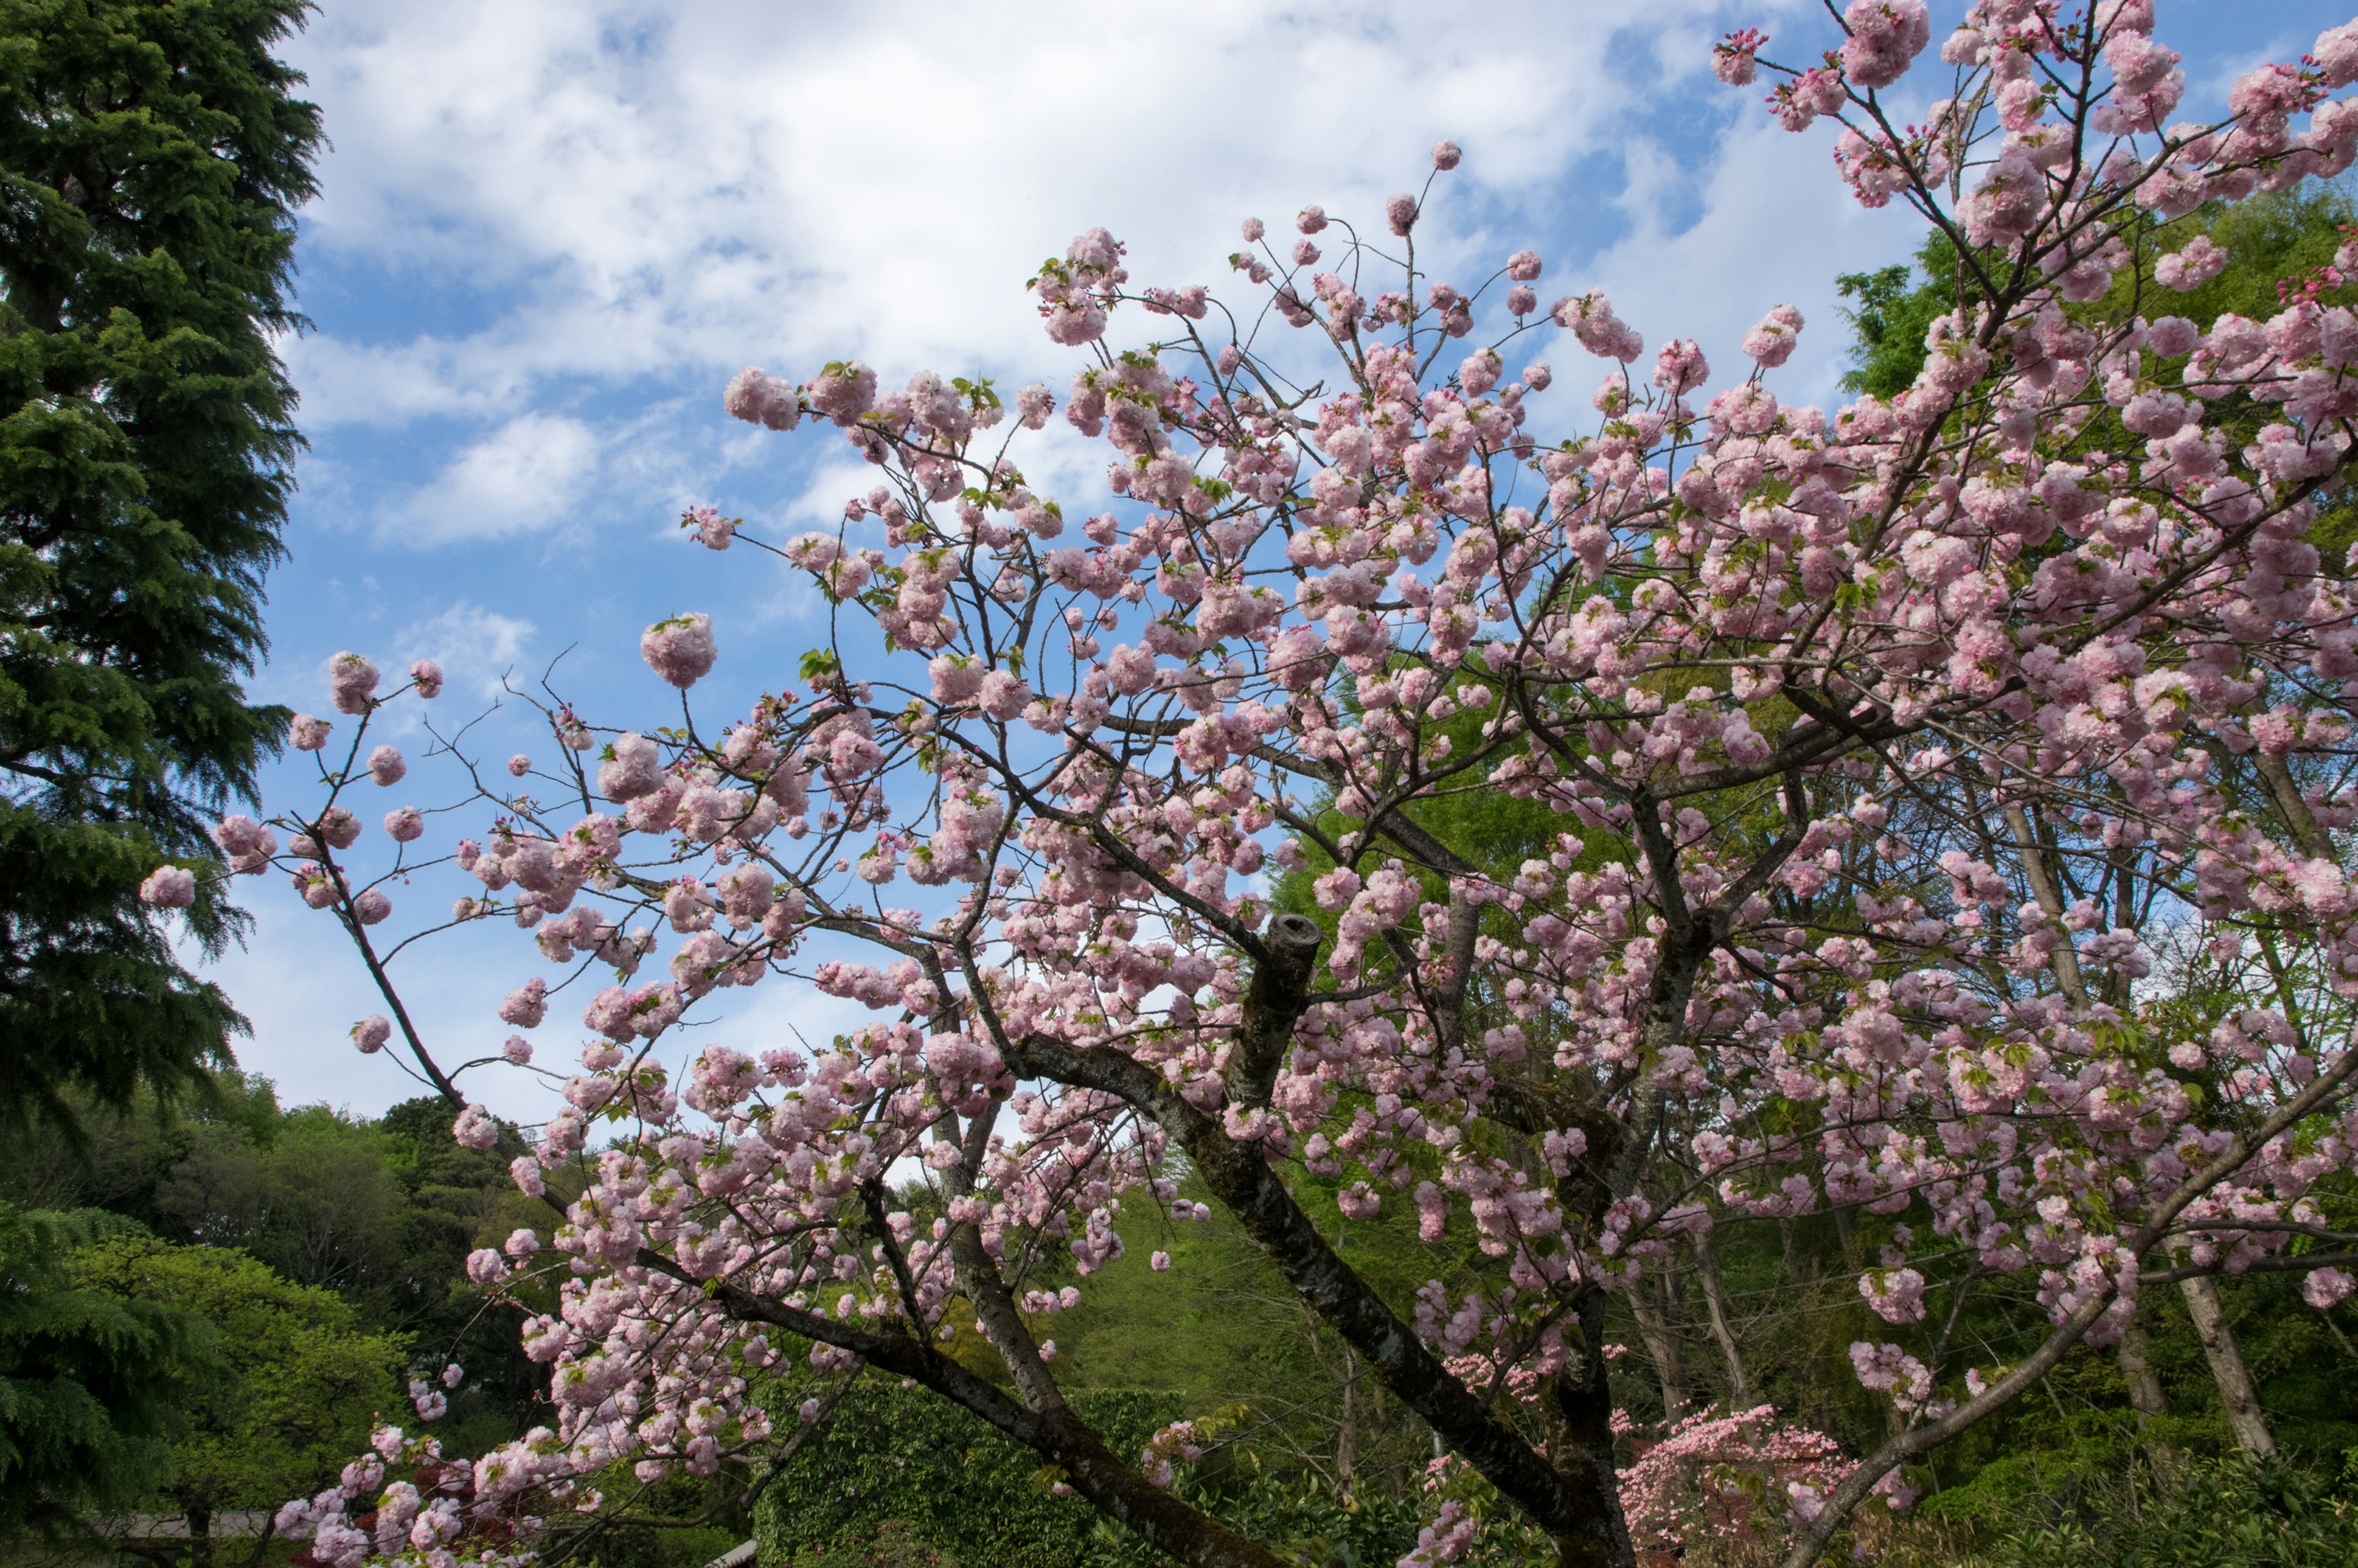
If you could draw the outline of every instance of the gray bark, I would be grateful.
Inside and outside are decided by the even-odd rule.
[[[2231,1429],[2239,1446],[2256,1456],[2273,1455],[2277,1448],[2213,1281],[2207,1276],[2195,1276],[2180,1281],[2180,1288],[2217,1386]]]

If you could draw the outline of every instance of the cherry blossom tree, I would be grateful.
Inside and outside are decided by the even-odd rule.
[[[862,1368],[918,1383],[1036,1450],[1073,1490],[1174,1558],[1199,1565],[1279,1562],[1164,1489],[1185,1435],[1114,1453],[1059,1391],[1040,1260],[1067,1252],[1084,1277],[1123,1258],[1118,1215],[1228,1213],[1380,1384],[1574,1565],[1631,1563],[1605,1366],[1606,1303],[1682,1237],[1831,1208],[1879,1217],[1891,1238],[1858,1289],[1893,1335],[1851,1354],[1896,1411],[1889,1441],[1796,1494],[1790,1564],[1803,1568],[1870,1495],[1904,1503],[1906,1465],[2026,1391],[2075,1346],[2116,1340],[2157,1282],[2291,1269],[2320,1309],[2348,1294],[2358,898],[2339,852],[2358,653],[2351,595],[2306,537],[2358,416],[2358,315],[2334,302],[2342,271],[2288,281],[2279,315],[2197,327],[2169,308],[2225,258],[2169,227],[2198,207],[2343,171],[2357,150],[2358,23],[2235,81],[2223,123],[2171,123],[2186,75],[2144,0],[1981,0],[1934,57],[1924,0],[1854,0],[1790,68],[1738,32],[1714,62],[1797,132],[1830,121],[1838,172],[1867,207],[1908,206],[1958,246],[1962,291],[1911,390],[1826,411],[1779,397],[1801,314],[1768,308],[1733,379],[1677,337],[1655,350],[1593,289],[1541,305],[1541,258],[1522,251],[1463,286],[1433,276],[1416,243],[1459,149],[1365,227],[1307,207],[1286,237],[1248,219],[1229,290],[1136,285],[1111,234],[1086,232],[1033,282],[1044,329],[1077,365],[1063,396],[833,362],[800,382],[743,371],[725,409],[799,441],[840,434],[876,468],[838,528],[776,542],[705,508],[685,521],[703,546],[771,550],[825,595],[840,635],[749,712],[699,713],[689,697],[730,641],[700,613],[651,626],[642,652],[681,704],[617,729],[548,705],[557,763],[488,770],[443,741],[482,827],[445,852],[405,806],[364,854],[362,794],[408,775],[371,728],[393,700],[367,659],[339,659],[332,695],[351,730],[298,716],[293,739],[323,758],[317,804],[217,834],[233,872],[277,869],[347,929],[387,1000],[353,1043],[400,1050],[552,1215],[472,1264],[487,1284],[550,1265],[562,1303],[526,1330],[555,1378],[556,1425],[466,1467],[393,1428],[336,1488],[284,1513],[317,1562],[508,1560],[613,1465],[653,1477],[823,1437],[827,1400]],[[488,946],[522,926],[505,1045],[425,1039],[403,1002],[384,925],[405,884],[471,876],[445,931]],[[1372,1285],[1303,1206],[1304,1178],[1338,1183],[1347,1217],[1411,1209],[1426,1241],[1470,1227],[1484,1270],[1394,1299]],[[873,1018],[816,1047],[698,1051],[676,1082],[661,1057],[708,995],[758,986],[856,1000]],[[504,1125],[468,1088],[579,1019],[590,1037],[544,1127]],[[2032,1281],[2051,1331],[2012,1365],[1975,1364],[1951,1331],[1979,1282]],[[1545,810],[1552,849],[1503,868],[1437,807],[1480,795]],[[1103,492],[1050,496],[1024,471],[1082,438],[1111,448]],[[809,1393],[784,1439],[748,1385],[793,1345]],[[1557,432],[1535,431],[1547,351],[1601,378]],[[1463,1557],[1475,1521],[1449,1514],[1408,1562]],[[2198,1023],[2154,965],[2227,999]]]

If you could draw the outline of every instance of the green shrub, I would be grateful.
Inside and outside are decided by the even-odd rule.
[[[2277,1461],[2140,1459],[2109,1476],[2088,1476],[2037,1505],[2034,1521],[1998,1537],[1984,1558],[1990,1568],[2358,1568],[2358,1453],[2338,1484],[2300,1465]]]
[[[870,1378],[836,1405],[825,1440],[809,1445],[765,1490],[755,1509],[755,1535],[764,1568],[808,1562],[865,1563],[868,1558],[827,1555],[869,1550],[897,1525],[903,1543],[996,1568],[1085,1568],[1097,1561],[1091,1538],[1099,1515],[1087,1500],[1053,1493],[1056,1477],[1033,1452],[932,1393]],[[1074,1409],[1119,1452],[1136,1453],[1158,1429],[1184,1413],[1175,1394],[1109,1390],[1073,1395]],[[897,1568],[903,1558],[876,1558]]]

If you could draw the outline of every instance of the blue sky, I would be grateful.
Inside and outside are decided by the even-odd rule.
[[[712,615],[723,654],[708,692],[720,712],[792,680],[800,651],[818,641],[817,600],[767,557],[696,550],[675,527],[683,505],[708,501],[776,535],[829,518],[871,482],[833,433],[775,437],[724,419],[719,387],[745,362],[801,381],[829,358],[863,357],[892,385],[922,368],[1064,388],[1075,362],[1043,336],[1021,287],[1039,259],[1098,223],[1125,241],[1138,282],[1224,286],[1240,218],[1283,222],[1307,202],[1363,215],[1424,178],[1427,147],[1447,135],[1467,150],[1418,232],[1422,252],[1472,279],[1526,245],[1547,258],[1542,297],[1602,287],[1649,342],[1692,335],[1721,366],[1768,307],[1792,300],[1810,320],[1779,395],[1830,402],[1844,359],[1833,276],[1904,258],[1920,237],[1905,213],[1862,211],[1832,177],[1830,135],[1778,131],[1753,92],[1719,88],[1706,71],[1710,39],[1747,22],[1769,27],[1776,59],[1823,48],[1827,21],[1814,4],[1629,0],[1493,5],[1461,13],[1426,4],[930,5],[585,4],[585,0],[331,0],[289,48],[332,138],[298,248],[300,302],[316,330],[285,346],[310,444],[270,601],[271,661],[252,685],[255,697],[326,713],[326,660],[350,647],[390,667],[434,655],[452,677],[441,719],[488,707],[504,674],[533,681],[561,654],[561,687],[595,723],[659,723],[665,695],[635,652],[644,624],[682,609]],[[276,877],[248,886],[254,939],[216,970],[257,1031],[239,1054],[287,1098],[373,1112],[416,1091],[386,1057],[356,1057],[344,1032],[380,1005],[327,917],[301,909]],[[2320,28],[2350,19],[2350,0],[2162,0],[2158,36],[2189,57],[2190,113],[2215,112],[2236,70],[2298,54]],[[481,930],[409,962],[406,989],[423,1026],[454,1059],[496,1043],[495,999],[539,967],[522,934]],[[790,1024],[824,1035],[843,1019],[828,998],[773,982],[691,1037],[764,1043]],[[486,755],[551,749],[507,706],[477,732]],[[308,758],[268,775],[273,809],[301,806]],[[1094,457],[1056,476],[1066,506],[1089,503]],[[394,918],[447,904],[451,890],[420,886]],[[436,803],[423,769],[384,803]],[[1574,374],[1552,396],[1568,421],[1588,384]],[[492,1103],[524,1114],[532,1098],[511,1086]],[[1963,7],[1935,3],[1936,38]],[[1570,344],[1534,351],[1570,369]]]

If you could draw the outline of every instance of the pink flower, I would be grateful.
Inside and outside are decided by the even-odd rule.
[[[406,774],[406,762],[397,749],[389,744],[374,747],[367,761],[367,770],[373,781],[379,785],[388,787],[400,782]]]
[[[641,650],[645,662],[668,684],[686,691],[712,668],[717,654],[708,617],[701,612],[692,612],[665,619],[649,627],[641,638]]]
[[[195,877],[191,871],[176,866],[168,865],[157,868],[143,881],[138,891],[141,902],[157,908],[186,909],[193,904],[195,891]]]
[[[748,366],[738,373],[724,391],[724,408],[731,416],[777,431],[792,430],[798,422],[802,412],[799,395],[791,385],[769,376],[757,368]]]
[[[392,1028],[390,1021],[383,1015],[372,1015],[352,1026],[350,1033],[356,1049],[364,1054],[372,1054],[383,1050],[391,1037]]]
[[[1010,672],[1000,670],[984,675],[977,693],[978,704],[986,714],[1003,722],[1021,716],[1033,695],[1022,680]]]
[[[351,902],[353,917],[362,925],[371,925],[380,923],[390,915],[391,908],[389,898],[379,889],[368,889],[354,896]]]
[[[1078,346],[1096,341],[1104,335],[1106,315],[1094,297],[1085,293],[1074,293],[1043,308],[1050,341],[1067,347]]]
[[[453,1139],[462,1146],[478,1150],[490,1149],[498,1140],[498,1126],[480,1105],[470,1103],[453,1122]]]
[[[971,701],[979,694],[988,672],[980,661],[965,655],[946,654],[934,657],[930,665],[932,693],[935,701],[946,707],[960,707]]]
[[[610,743],[598,773],[599,790],[608,800],[622,804],[652,795],[664,786],[665,776],[656,742],[634,732],[625,731]]]
[[[1713,54],[1713,70],[1723,83],[1737,87],[1751,85],[1757,78],[1757,51],[1766,40],[1766,35],[1758,28],[1747,28],[1728,34],[1724,41],[1714,45]]]
[[[2223,268],[2228,258],[2226,251],[2207,235],[2198,234],[2175,253],[2160,257],[2155,265],[2154,276],[2163,286],[2180,292],[2189,292],[2216,276]]]
[[[1601,292],[1593,291],[1588,294],[1559,300],[1550,311],[1556,323],[1572,330],[1584,348],[1596,356],[1630,362],[1642,351],[1642,339],[1617,318]]]
[[[1401,192],[1391,197],[1386,202],[1386,217],[1390,231],[1395,236],[1406,237],[1411,232],[1419,215],[1418,205],[1413,196]]]
[[[235,815],[226,818],[211,830],[211,837],[227,858],[233,871],[239,874],[254,874],[266,868],[277,849],[276,835],[269,828],[243,815]]]
[[[687,509],[681,520],[681,527],[690,530],[698,543],[714,551],[725,551],[731,544],[738,520],[723,517],[713,506],[698,503]]]
[[[439,696],[445,683],[445,676],[439,665],[430,659],[420,659],[413,663],[410,673],[412,681],[419,696],[426,699],[433,699]]]
[[[1851,35],[1840,52],[1844,69],[1855,86],[1871,90],[1888,86],[1897,80],[1929,42],[1929,15],[1924,0],[1852,0],[1844,16]]]
[[[2358,1288],[2358,1280],[2345,1271],[2336,1268],[2326,1268],[2311,1271],[2303,1281],[2302,1294],[2305,1301],[2319,1311],[2328,1311],[2351,1295],[2353,1290]]]
[[[289,741],[297,751],[317,752],[324,746],[332,729],[331,722],[297,712],[291,716],[289,722]]]
[[[498,1011],[499,1017],[507,1023],[526,1029],[537,1027],[545,1019],[546,1008],[545,981],[535,977],[506,996]]]
[[[422,815],[416,807],[406,805],[387,814],[383,822],[384,831],[398,843],[415,842],[424,834],[424,824]]]
[[[2358,81],[2358,20],[2326,30],[2320,35],[2309,53],[2322,74],[2323,83],[2327,88],[2341,88]]]
[[[505,766],[512,776],[522,778],[529,773],[532,765],[530,758],[526,754],[519,752],[511,756]]]
[[[341,651],[330,661],[330,687],[333,704],[338,711],[350,715],[364,715],[370,710],[372,695],[379,682],[379,672],[373,664],[360,654]]]
[[[1462,151],[1456,144],[1445,139],[1436,143],[1432,150],[1433,162],[1436,169],[1444,172],[1453,170],[1458,167],[1463,156]]]
[[[297,869],[291,879],[294,887],[308,907],[318,909],[329,908],[335,903],[339,895],[339,885],[336,879],[324,867],[308,866]]]
[[[1872,1271],[1859,1280],[1859,1291],[1877,1314],[1889,1323],[1919,1322],[1926,1315],[1922,1296],[1926,1282],[1921,1273],[1912,1269]]]
[[[1657,364],[1651,378],[1656,386],[1675,396],[1701,386],[1710,375],[1708,364],[1698,344],[1693,340],[1672,340],[1659,351]]]
[[[829,363],[808,386],[814,411],[846,427],[855,423],[873,407],[878,379],[873,369],[858,361]]]
[[[1793,305],[1784,304],[1775,308],[1758,324],[1747,332],[1743,343],[1744,351],[1764,368],[1774,369],[1782,366],[1790,357],[1803,324],[1802,315]]]

